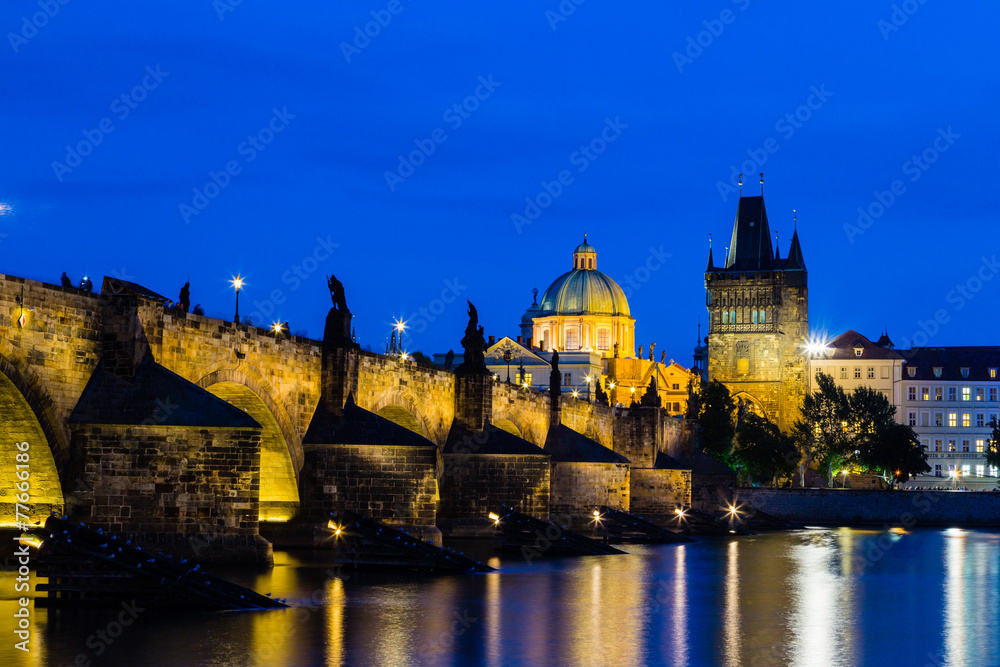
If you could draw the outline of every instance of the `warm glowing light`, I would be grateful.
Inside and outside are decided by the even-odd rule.
[[[283,323],[279,322],[274,322],[271,327],[271,329],[274,333],[279,334],[283,331],[283,327],[284,327]]]
[[[39,548],[43,542],[39,538],[33,535],[27,534],[22,534],[18,540],[20,544],[28,546],[35,548]]]
[[[236,291],[240,291],[244,285],[244,281],[239,274],[237,276],[231,279],[231,285]]]
[[[632,393],[634,394],[636,389],[633,385],[631,388],[630,386],[630,393]]]
[[[579,397],[579,393],[577,390],[573,390],[572,392],[572,396],[575,398],[577,398]]]
[[[599,511],[595,509],[593,512],[593,516],[596,518],[600,518],[600,516],[601,516]]]
[[[739,515],[740,513],[739,507],[735,505],[730,504],[728,507],[728,513],[734,517]]]
[[[394,326],[398,332],[402,333],[405,329],[407,325],[404,320],[394,320]]]
[[[614,389],[615,387],[615,383],[610,381],[608,385],[609,389]]]
[[[488,514],[488,518],[494,521],[495,522],[499,522],[500,518],[498,514],[492,512]]]
[[[587,375],[585,378],[585,380],[588,384],[589,385],[593,380],[592,376],[591,375]]]
[[[400,356],[401,361],[407,361],[408,359],[407,353],[406,352],[402,352],[401,351]]]
[[[683,509],[681,508],[677,508],[676,510],[675,508],[675,513],[681,518],[685,518],[685,513]]]
[[[529,384],[526,380],[526,382],[524,382],[523,386],[525,389],[529,388]]]

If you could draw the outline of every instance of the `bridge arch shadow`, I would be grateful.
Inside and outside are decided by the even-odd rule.
[[[261,521],[281,521],[290,519],[297,511],[299,505],[298,476],[301,470],[303,459],[301,442],[291,424],[291,420],[283,406],[273,398],[270,388],[262,380],[238,369],[219,369],[205,376],[197,384],[216,396],[245,411],[262,426],[262,438],[259,487],[260,507],[259,515]]]
[[[66,472],[62,463],[64,457],[59,445],[59,434],[52,426],[50,400],[38,386],[36,378],[23,372],[5,356],[0,355],[0,461],[0,528],[15,527],[17,518],[16,507],[20,483],[29,497],[27,519],[29,523],[44,521],[51,511],[62,513],[65,506],[62,477]]]
[[[494,414],[491,423],[495,426],[511,433],[537,446],[542,447],[545,442],[540,442],[528,423],[520,413],[515,410],[507,410],[499,414]]]
[[[374,403],[370,411],[412,431],[432,441],[436,440],[428,429],[424,420],[420,413],[412,396],[407,392],[396,390],[386,392]]]

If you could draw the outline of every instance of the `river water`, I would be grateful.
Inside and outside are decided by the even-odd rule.
[[[261,592],[289,599],[291,609],[262,612],[190,613],[127,609],[111,611],[33,611],[31,654],[13,650],[14,573],[0,574],[0,626],[5,628],[0,665],[380,665],[748,665],[862,665],[987,667],[1000,664],[1000,532],[954,529],[891,532],[838,528],[703,540],[689,545],[628,546],[629,555],[527,561],[517,554],[490,561],[500,572],[471,576],[380,575],[331,569],[312,554],[278,552],[274,570],[217,572]]]

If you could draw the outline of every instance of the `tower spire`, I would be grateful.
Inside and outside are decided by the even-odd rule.
[[[742,197],[742,193],[743,175],[741,172],[739,175],[739,179],[738,183],[739,187],[739,196]]]
[[[761,171],[760,175],[761,195],[762,197],[763,195],[763,187],[764,181],[763,174]]]
[[[709,246],[710,246],[708,262],[707,269],[709,271],[713,270],[714,266],[713,256],[712,249],[712,236],[709,232]]]

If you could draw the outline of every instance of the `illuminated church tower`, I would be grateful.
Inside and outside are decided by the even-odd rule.
[[[740,196],[730,244],[722,266],[714,266],[711,247],[705,276],[706,302],[709,314],[708,357],[708,378],[724,383],[746,408],[767,417],[787,433],[798,417],[802,399],[808,389],[807,360],[803,350],[808,338],[808,304],[807,273],[796,229],[793,235],[788,256],[784,259],[773,249],[763,196],[749,197]]]

